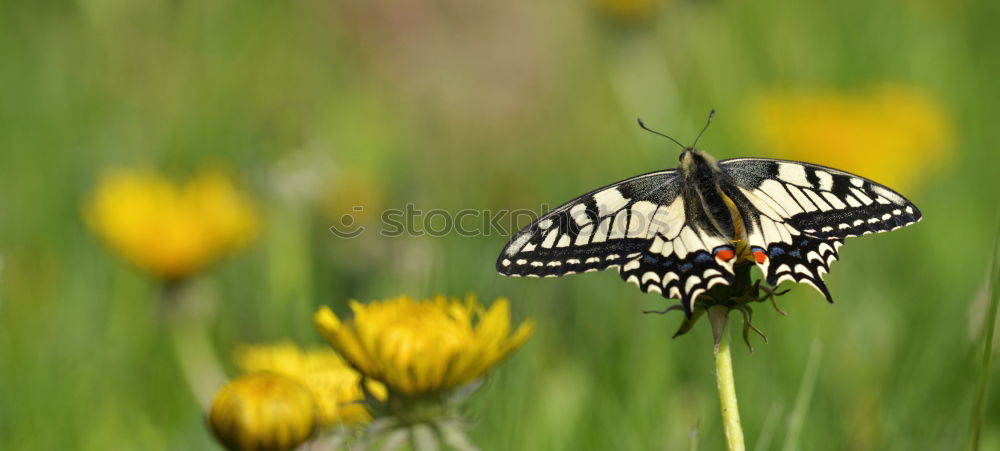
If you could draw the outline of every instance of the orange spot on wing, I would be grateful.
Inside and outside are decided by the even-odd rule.
[[[735,255],[734,251],[730,249],[720,249],[715,252],[715,257],[723,261],[728,261],[732,259]]]
[[[767,259],[767,255],[761,250],[756,250],[754,251],[753,252],[753,256],[756,262],[760,264],[764,263]]]

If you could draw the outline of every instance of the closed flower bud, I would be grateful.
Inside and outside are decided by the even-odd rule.
[[[229,383],[218,392],[212,405],[208,420],[216,437],[227,449],[237,451],[274,451],[295,449],[313,435],[316,423],[314,402],[307,388],[294,379],[276,373],[260,372],[244,376]]]

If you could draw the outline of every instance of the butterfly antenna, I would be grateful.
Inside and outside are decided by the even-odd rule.
[[[685,149],[685,146],[675,139],[665,134],[651,129],[647,127],[641,119],[642,118],[638,118],[638,123],[642,129],[652,133],[666,138],[673,142],[679,146],[683,149]]]
[[[697,143],[704,132],[706,131],[715,115],[715,109],[712,109],[709,114],[706,123],[703,128],[699,133],[693,143],[690,147],[693,148],[697,145]]]

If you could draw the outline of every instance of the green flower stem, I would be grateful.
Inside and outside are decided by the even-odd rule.
[[[745,451],[744,438],[739,415],[730,349],[730,339],[727,326],[724,321],[721,330],[721,335],[715,355],[716,359],[716,369],[717,383],[720,399],[721,410],[728,451]],[[716,306],[711,309],[720,311],[728,317],[728,307]]]
[[[177,282],[165,286],[161,296],[164,317],[180,368],[193,394],[204,411],[208,411],[215,393],[228,380],[211,343],[208,327],[210,318],[214,316],[215,293],[208,287],[185,282]]]

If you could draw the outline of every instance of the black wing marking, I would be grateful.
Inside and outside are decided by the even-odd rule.
[[[654,223],[672,227],[679,222],[668,206],[680,199],[680,180],[675,170],[665,170],[637,176],[587,193],[555,209],[515,234],[498,257],[496,268],[500,274],[514,276],[558,276],[580,272],[600,270],[621,265],[639,256],[648,248],[654,235],[662,227],[653,227]],[[679,224],[683,225],[683,207]]]
[[[766,256],[756,259],[769,284],[775,285],[785,280],[810,283],[832,302],[831,296],[822,279],[822,275],[829,272],[830,266],[838,257],[837,251],[845,238],[888,231],[918,222],[922,216],[917,207],[896,192],[876,182],[842,171],[817,165],[791,161],[749,158],[722,160],[719,165],[735,187],[726,187],[727,192],[737,203],[746,218],[749,244],[762,250]]]

